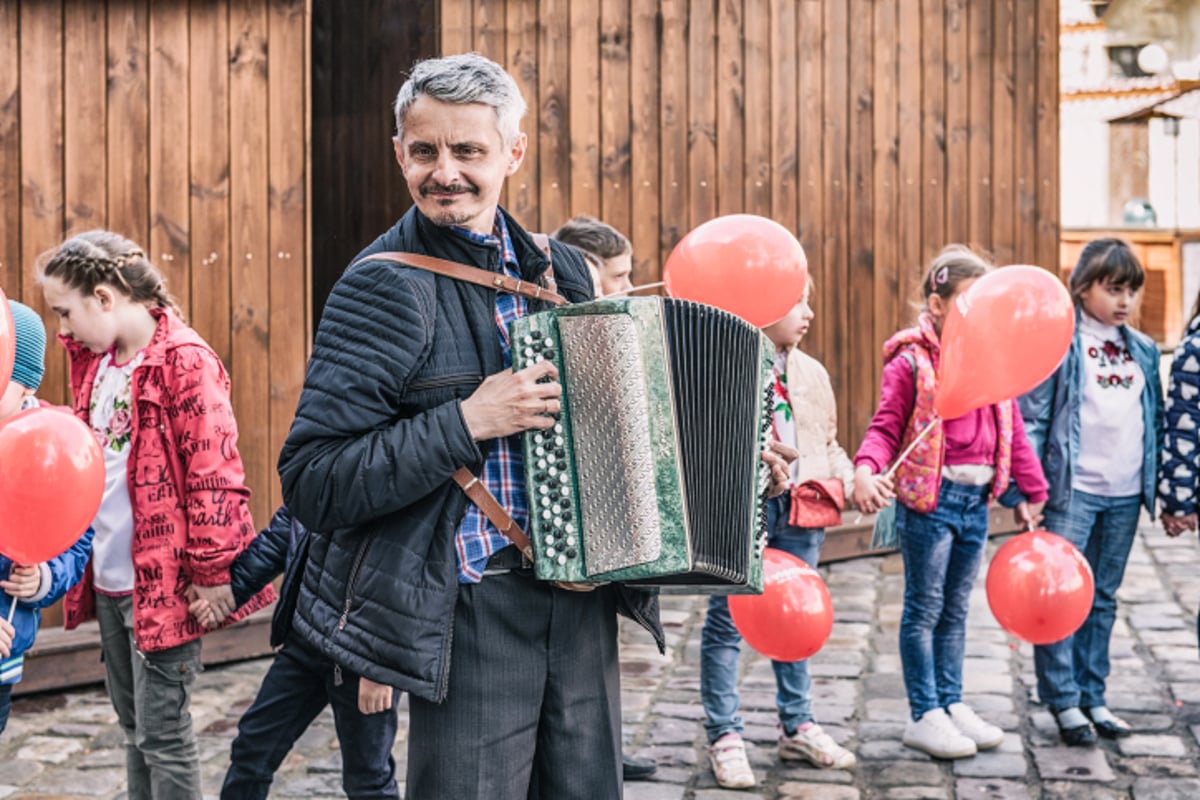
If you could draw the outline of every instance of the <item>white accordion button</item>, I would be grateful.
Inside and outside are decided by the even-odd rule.
[[[565,555],[560,554],[557,559],[557,563],[560,565],[565,565],[567,559]]]

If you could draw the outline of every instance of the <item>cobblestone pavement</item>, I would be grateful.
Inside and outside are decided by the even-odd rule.
[[[761,783],[754,789],[734,792],[716,787],[707,765],[698,695],[699,643],[705,605],[701,597],[664,597],[664,620],[670,647],[661,657],[644,631],[622,622],[623,690],[627,750],[656,759],[660,766],[655,781],[627,784],[626,800],[866,800],[1063,798],[1161,800],[1200,799],[1200,671],[1194,620],[1200,595],[1200,562],[1195,535],[1169,540],[1157,526],[1146,525],[1135,546],[1120,595],[1119,617],[1113,636],[1109,703],[1136,728],[1133,737],[1087,749],[1059,747],[1051,715],[1035,701],[1031,647],[1008,638],[988,613],[981,572],[969,620],[965,688],[968,702],[1009,733],[1001,748],[964,760],[941,763],[903,746],[899,740],[907,713],[897,647],[903,576],[898,556],[864,558],[823,567],[835,604],[837,621],[830,641],[812,661],[816,715],[834,737],[856,751],[860,764],[853,772],[827,771],[781,764],[775,752],[774,685],[769,662],[749,651],[743,656],[742,705],[751,760]],[[0,798],[90,797],[123,798],[123,757],[115,718],[102,689],[17,698],[8,730],[0,742]],[[206,796],[216,796],[238,717],[251,701],[269,661],[261,660],[208,670],[199,681],[193,704]],[[330,715],[326,712],[298,743],[275,780],[272,797],[341,798],[339,753]],[[403,718],[395,754],[403,776],[405,722]]]

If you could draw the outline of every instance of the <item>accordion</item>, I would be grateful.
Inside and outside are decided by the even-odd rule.
[[[522,434],[535,578],[573,582],[620,581],[696,593],[761,593],[763,584],[762,557],[766,541],[766,493],[770,474],[759,457],[769,437],[773,347],[757,328],[729,313],[700,303],[656,297],[603,300],[561,307],[517,319],[510,328],[514,370],[548,359],[557,366],[564,394],[552,428]]]

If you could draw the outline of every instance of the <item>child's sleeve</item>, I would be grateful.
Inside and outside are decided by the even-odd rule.
[[[1053,374],[1039,385],[1019,398],[1017,402],[1018,409],[1023,425],[1023,430],[1034,455],[1039,462],[1044,458],[1045,442],[1053,412],[1053,406],[1059,371],[1065,367],[1061,364]]]
[[[827,456],[830,467],[830,477],[840,479],[844,485],[845,497],[849,498],[853,492],[854,470],[854,463],[839,442],[837,437],[838,433],[836,400],[833,394],[832,387],[827,371],[821,366],[821,377],[828,392],[828,404],[829,412],[824,423]]]
[[[1016,400],[1011,400],[1013,419],[1012,464],[1012,474],[1013,484],[1017,486],[1024,498],[1032,503],[1044,503],[1048,498],[1048,483],[1041,463],[1026,433],[1022,415]]]
[[[242,606],[285,570],[291,540],[292,518],[286,506],[281,506],[274,514],[268,527],[264,528],[235,559],[230,570],[232,592],[237,606]]]
[[[1196,497],[1197,481],[1200,474],[1200,432],[1196,429],[1200,418],[1200,350],[1194,337],[1188,337],[1181,345],[1172,362],[1165,411],[1165,435],[1161,458],[1159,494],[1164,514],[1184,515],[1196,512]]]
[[[178,347],[168,358],[166,366],[169,375],[171,406],[168,413],[177,450],[183,466],[183,498],[188,520],[186,555],[193,584],[200,586],[217,586],[230,583],[229,568],[243,541],[252,534],[253,526],[248,506],[249,491],[245,485],[244,469],[237,447],[238,432],[229,393],[229,378],[218,358],[207,347]]]
[[[886,471],[890,462],[900,453],[900,445],[905,429],[912,414],[915,400],[915,380],[912,362],[903,357],[895,357],[885,365],[881,379],[881,399],[878,407],[854,459],[854,467],[866,465],[876,474]]]
[[[68,590],[82,579],[92,551],[93,530],[90,526],[83,535],[63,553],[38,565],[41,572],[42,583],[37,595],[22,602],[28,607],[45,608],[57,602]]]

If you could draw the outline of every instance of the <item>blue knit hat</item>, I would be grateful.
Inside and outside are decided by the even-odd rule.
[[[10,299],[8,301],[13,319],[15,339],[15,359],[11,378],[14,382],[35,392],[39,388],[44,372],[44,359],[46,343],[46,331],[41,317],[28,306]]]

